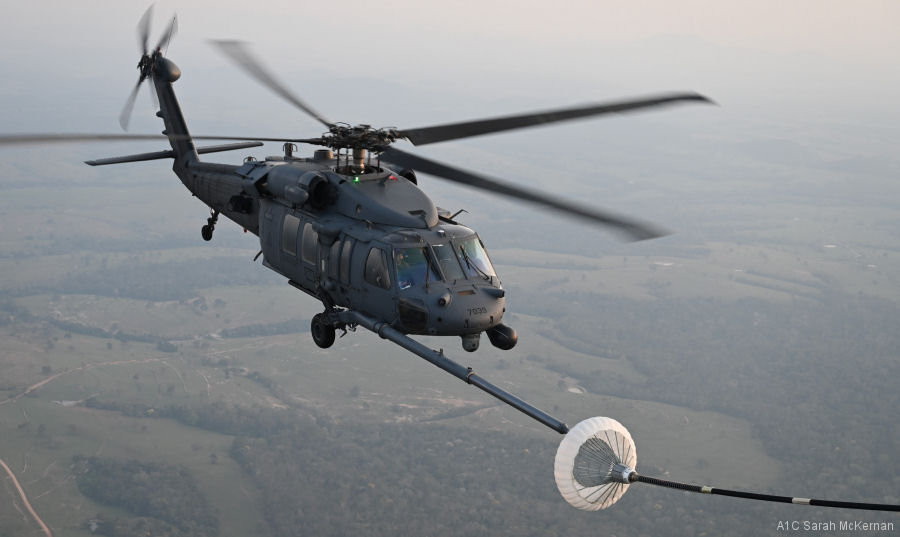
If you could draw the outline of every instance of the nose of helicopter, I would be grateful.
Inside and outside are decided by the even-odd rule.
[[[429,324],[429,333],[436,335],[459,335],[476,334],[487,330],[500,322],[505,311],[505,294],[502,289],[494,287],[470,285],[462,288],[450,290],[432,298],[433,304],[430,308],[432,315]]]

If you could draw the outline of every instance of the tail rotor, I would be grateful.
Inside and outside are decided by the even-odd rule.
[[[142,16],[137,27],[139,45],[143,53],[137,66],[139,73],[139,77],[122,110],[119,117],[119,123],[123,130],[127,132],[129,122],[140,87],[145,80],[153,76],[155,60],[161,55],[161,51],[166,48],[177,31],[177,16],[174,16],[156,46],[152,51],[148,49],[152,15],[153,11],[153,5],[151,5]],[[151,95],[156,103],[155,95],[151,91]]]

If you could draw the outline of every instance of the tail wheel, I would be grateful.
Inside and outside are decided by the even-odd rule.
[[[328,348],[334,343],[336,335],[335,333],[335,329],[323,314],[316,314],[311,321],[311,334],[316,345],[323,349]]]

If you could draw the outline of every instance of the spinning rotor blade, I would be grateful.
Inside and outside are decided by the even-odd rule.
[[[128,98],[119,116],[119,122],[122,130],[127,131],[128,126],[138,92],[145,78],[141,75]]]
[[[142,54],[147,56],[148,52],[150,26],[153,9],[153,4],[151,4],[144,13],[139,22],[137,27],[139,39],[139,45],[141,46]]]
[[[157,44],[156,48],[153,50],[161,50],[166,49],[170,41],[177,31],[177,15],[173,17],[166,31],[162,36]]]
[[[211,40],[222,52],[254,78],[277,94],[327,127],[332,127],[333,123],[328,120],[296,96],[276,79],[268,70],[264,68],[259,60],[255,58],[243,42],[230,40]]]
[[[254,141],[288,142],[318,145],[323,145],[322,138],[306,139],[262,137],[185,135],[181,136],[174,135],[170,136],[150,134],[93,134],[89,133],[49,134],[44,134],[8,135],[0,135],[0,145],[20,145],[54,143],[111,141],[170,140],[190,139],[199,140],[221,140]]]
[[[510,130],[604,114],[616,113],[689,101],[712,103],[710,99],[696,93],[675,93],[639,99],[590,105],[571,108],[542,111],[532,113],[418,128],[400,130],[398,134],[418,146],[437,142],[470,137]]]
[[[153,10],[152,3],[142,16],[137,27],[139,42],[142,52],[142,56],[138,66],[140,73],[138,81],[128,98],[119,117],[119,122],[122,129],[127,131],[128,126],[138,92],[141,85],[151,74],[149,53],[148,49],[150,26]],[[177,29],[177,16],[173,18],[166,31],[161,38],[155,50],[159,50],[168,44]],[[157,106],[156,96],[151,89],[151,96],[155,109]]]
[[[169,138],[163,135],[129,134],[99,134],[73,133],[71,134],[36,134],[14,135],[6,135],[0,136],[0,145],[21,145],[55,143],[88,142],[133,140],[168,140]]]
[[[248,141],[277,142],[282,142],[301,143],[315,145],[326,145],[324,138],[300,138],[256,137],[234,136],[204,135],[191,135],[184,138],[204,140],[225,140]]]
[[[523,188],[443,164],[394,149],[386,149],[380,156],[381,160],[455,182],[537,204],[542,205],[569,215],[574,215],[618,230],[634,241],[650,239],[668,235],[666,231],[651,225],[582,206],[552,196],[544,193]]]
[[[160,110],[159,100],[155,88],[151,87],[149,93],[151,99],[152,109],[155,110]]]

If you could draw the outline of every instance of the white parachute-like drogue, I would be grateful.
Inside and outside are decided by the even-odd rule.
[[[593,417],[580,422],[565,435],[557,451],[554,470],[557,487],[566,501],[576,508],[589,511],[604,509],[612,505],[627,491],[636,463],[636,453],[634,443],[628,430],[617,421],[606,417]]]

